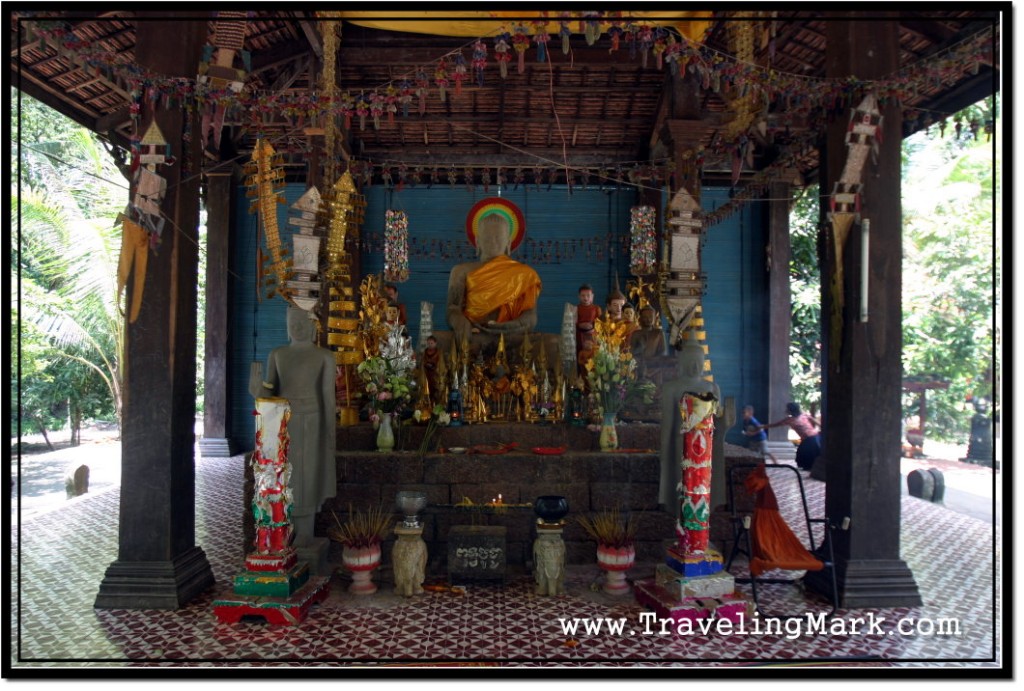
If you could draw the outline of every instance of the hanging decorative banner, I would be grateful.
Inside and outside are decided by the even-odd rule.
[[[406,213],[402,211],[386,210],[385,216],[384,278],[388,282],[404,282],[408,280],[410,274],[409,269],[408,237],[408,218]]]
[[[510,251],[515,250],[522,242],[525,236],[525,217],[517,205],[505,199],[498,197],[488,197],[476,203],[470,210],[467,216],[466,229],[467,236],[471,244],[476,248],[476,236],[480,221],[487,216],[496,213],[504,217],[509,222],[510,246]]]
[[[834,262],[830,283],[831,298],[829,362],[838,372],[843,335],[844,283],[843,250],[854,221],[859,218],[862,186],[863,170],[869,155],[877,153],[882,136],[882,118],[875,93],[868,93],[852,111],[846,139],[847,147],[847,158],[839,180],[835,182],[829,201],[829,216],[832,226],[832,247]]]
[[[657,248],[657,237],[655,223],[655,209],[651,206],[633,206],[631,210],[630,237],[630,272],[637,276],[647,275],[655,272]]]
[[[277,205],[286,202],[283,195],[284,175],[281,159],[267,139],[260,138],[256,143],[251,161],[245,165],[244,171],[248,178],[249,190],[246,195],[255,198],[251,205],[250,212],[258,211],[269,256],[266,261],[266,274],[273,274],[266,281],[266,287],[271,288],[268,298],[278,294],[291,303],[291,291],[286,283],[292,278],[291,259],[287,257],[287,250],[282,247],[277,218]],[[258,286],[258,291],[265,286]]]

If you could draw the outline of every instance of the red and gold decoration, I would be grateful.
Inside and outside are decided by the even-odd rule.
[[[386,210],[385,216],[384,277],[386,281],[395,282],[405,282],[409,279],[408,216],[404,211]]]
[[[657,259],[657,246],[656,213],[654,207],[645,205],[631,207],[630,236],[630,272],[637,276],[647,275],[655,272]]]
[[[467,216],[466,227],[466,233],[470,243],[475,247],[477,231],[481,220],[492,214],[498,214],[502,216],[508,221],[510,240],[510,250],[514,250],[522,243],[525,236],[525,217],[517,205],[510,201],[499,197],[488,197],[476,203],[470,210]]]

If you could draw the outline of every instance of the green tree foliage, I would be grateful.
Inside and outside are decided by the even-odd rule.
[[[116,263],[120,240],[114,221],[127,199],[127,188],[114,164],[94,136],[66,121],[62,116],[23,95],[17,117],[20,183],[13,191],[11,211],[17,233],[11,258],[12,284],[18,287],[11,315],[16,326],[15,361],[11,385],[14,398],[20,391],[20,417],[40,427],[64,427],[56,421],[59,415],[70,419],[73,443],[84,418],[119,416],[121,403],[120,360],[123,321],[116,302]]]
[[[992,398],[993,359],[998,295],[999,246],[995,242],[998,217],[995,213],[996,171],[1001,170],[998,146],[999,120],[994,102],[990,99],[949,118],[944,132],[936,125],[903,141],[903,380],[932,381],[948,384],[948,389],[933,389],[927,393],[926,437],[963,443],[969,435],[972,397]],[[820,399],[820,282],[817,251],[819,215],[819,189],[809,186],[795,202],[791,216],[792,261],[790,267],[793,323],[790,360],[794,400],[811,409]],[[904,394],[904,410],[907,420],[918,413],[917,394]]]
[[[997,251],[995,206],[996,172],[1001,167],[997,151],[981,126],[974,137],[970,127],[947,131],[947,138],[931,138],[919,134],[907,140],[908,164],[904,174],[904,257],[903,276],[904,336],[903,359],[905,378],[946,382],[950,388],[927,392],[926,436],[964,442],[968,435],[973,408],[968,404],[971,397],[991,398],[995,328]],[[986,113],[993,113],[992,103],[982,103],[960,120],[982,122]],[[908,416],[917,412],[916,397],[906,396],[905,407]]]
[[[820,410],[821,394],[821,304],[819,266],[817,248],[819,208],[819,189],[816,184],[806,188],[796,200],[791,213],[791,243],[790,280],[792,319],[790,351],[790,364],[792,399],[801,404],[802,410]]]

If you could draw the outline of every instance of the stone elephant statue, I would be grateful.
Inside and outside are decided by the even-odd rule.
[[[534,543],[533,554],[535,579],[537,584],[536,591],[537,595],[554,596],[564,593],[565,557],[565,544],[559,535],[545,535],[541,533]]]
[[[425,569],[427,561],[427,548],[418,531],[415,535],[405,535],[400,533],[392,551],[392,561],[395,584],[395,593],[403,596],[408,597],[424,592],[422,587],[425,577]]]

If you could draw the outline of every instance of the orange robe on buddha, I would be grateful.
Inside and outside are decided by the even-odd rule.
[[[463,314],[474,323],[482,322],[497,309],[498,314],[495,320],[500,323],[516,319],[524,312],[535,307],[537,299],[541,291],[541,282],[538,274],[531,268],[504,255],[499,255],[471,272],[466,276],[466,306]]]

